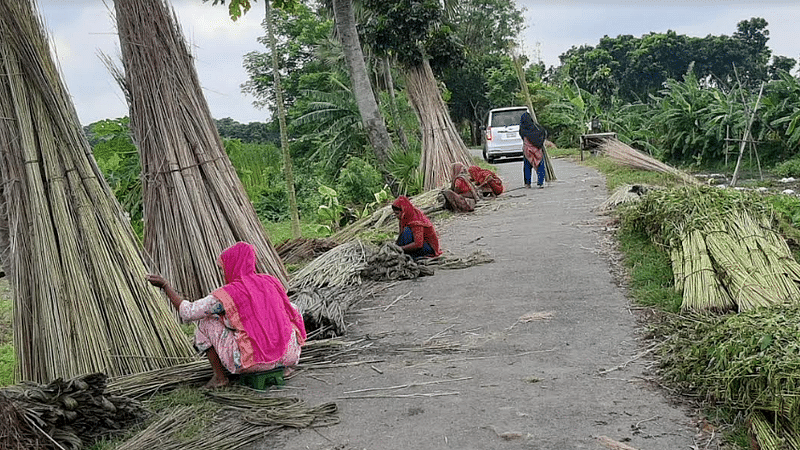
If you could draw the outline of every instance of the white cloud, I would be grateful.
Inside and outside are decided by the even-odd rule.
[[[708,35],[733,34],[739,21],[761,16],[769,22],[770,40],[768,44],[775,54],[796,58],[800,57],[800,41],[795,38],[795,20],[800,14],[800,4],[795,0],[769,0],[760,2],[741,0],[584,0],[577,1],[561,0],[543,2],[539,0],[518,0],[518,5],[527,8],[523,47],[528,55],[534,56],[538,47],[546,66],[559,65],[558,56],[573,46],[596,45],[605,34],[611,37],[628,34],[639,37],[650,32],[664,32],[670,29],[682,34],[702,37]],[[213,116],[218,118],[229,117],[241,122],[264,121],[267,113],[252,106],[253,98],[241,93],[239,86],[248,79],[241,63],[243,56],[250,51],[265,51],[256,39],[264,34],[260,25],[264,16],[263,1],[255,2],[252,10],[236,22],[229,20],[226,8],[197,0],[171,0],[183,31],[196,59],[195,66]],[[107,0],[108,8],[99,0],[38,0],[48,30],[52,36],[67,86],[72,95],[82,123],[87,124],[102,119],[127,115],[127,106],[120,90],[98,56],[99,50],[117,59],[119,43],[108,7],[113,8],[113,1]]]
[[[67,0],[40,0],[40,10],[47,30],[51,36],[58,61],[82,123],[87,124],[101,119],[125,116],[129,113],[122,92],[98,56],[101,52],[119,61],[119,43],[114,22],[107,6],[96,0],[71,1]],[[226,8],[195,0],[174,0],[172,3],[189,46],[195,58],[195,66],[213,117],[231,117],[240,122],[264,121],[266,112],[257,109],[251,105],[253,98],[241,93],[240,85],[248,79],[242,64],[243,55],[251,51],[264,51],[256,38],[264,34],[260,25],[265,11],[255,8],[234,23],[228,16]],[[113,9],[113,2],[108,5]]]

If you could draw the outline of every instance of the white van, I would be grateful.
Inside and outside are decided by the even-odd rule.
[[[519,107],[511,107],[499,108],[490,110],[487,116],[484,135],[483,156],[484,160],[490,163],[501,157],[522,157],[523,153],[522,146],[522,139],[519,134],[519,127],[521,115],[529,109],[524,106]]]

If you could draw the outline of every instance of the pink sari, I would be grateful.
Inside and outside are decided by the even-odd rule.
[[[305,341],[306,333],[302,317],[291,304],[281,282],[268,274],[255,273],[256,261],[255,250],[251,245],[244,242],[238,242],[221,253],[218,263],[224,270],[226,284],[212,293],[223,305],[226,316],[233,327],[239,331],[235,334],[241,355],[241,364],[244,369],[257,365],[273,363],[281,359],[289,347],[294,330],[298,331],[297,340],[301,346]]]

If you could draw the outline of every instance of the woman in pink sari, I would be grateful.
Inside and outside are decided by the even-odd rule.
[[[244,242],[238,242],[221,253],[217,263],[223,270],[226,284],[206,297],[193,302],[182,300],[162,276],[153,274],[147,275],[147,281],[163,290],[183,321],[196,321],[195,345],[201,353],[205,351],[215,374],[205,387],[220,387],[228,384],[227,372],[233,374],[259,372],[296,365],[299,359],[300,349],[307,337],[302,317],[289,300],[281,282],[270,275],[255,273],[256,257],[253,246]]]

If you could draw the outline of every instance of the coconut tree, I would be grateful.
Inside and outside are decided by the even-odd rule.
[[[342,50],[348,65],[353,91],[361,116],[362,122],[375,152],[376,157],[381,168],[386,174],[386,166],[392,145],[383,117],[380,112],[365,65],[364,58],[357,30],[352,0],[333,0],[333,10],[335,18],[336,29],[342,44]]]
[[[41,21],[31,0],[0,1],[0,117],[0,176],[2,183],[3,222],[9,226],[1,231],[9,250],[4,265],[8,272],[13,294],[14,340],[18,379],[47,383],[58,377],[69,378],[82,374],[101,371],[114,376],[167,367],[190,359],[193,352],[167,303],[156,290],[146,285],[147,262],[143,249],[94,160],[70,97],[62,81]]]
[[[453,123],[441,95],[431,64],[442,65],[456,64],[463,58],[463,49],[456,41],[450,28],[444,21],[444,11],[437,1],[403,0],[391,2],[368,0],[364,3],[374,13],[365,24],[365,34],[372,49],[380,55],[390,54],[396,58],[405,76],[408,97],[418,116],[422,134],[422,153],[420,167],[424,175],[424,189],[432,189],[446,185],[449,181],[449,168],[452,163],[459,162],[470,165],[472,159]]]

